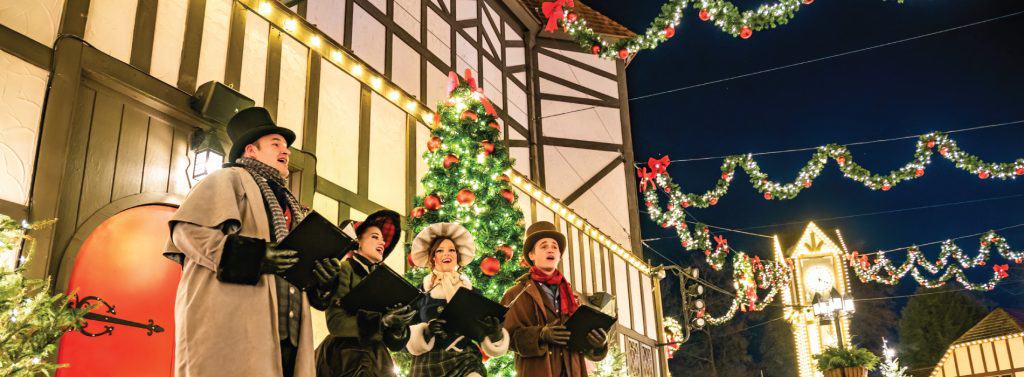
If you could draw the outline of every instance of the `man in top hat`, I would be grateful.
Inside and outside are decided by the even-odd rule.
[[[307,214],[287,187],[289,147],[296,137],[291,130],[277,126],[265,108],[253,107],[239,112],[229,122],[227,129],[232,145],[225,168],[211,173],[195,186],[169,222],[171,236],[164,254],[184,265],[175,303],[175,376],[313,377],[315,373],[309,304],[322,308],[327,306],[331,281],[337,275],[338,261],[317,261],[317,275],[321,288],[305,293],[279,276],[298,261],[296,251],[277,249],[277,245]]]
[[[509,307],[503,324],[511,337],[511,347],[515,352],[516,375],[536,377],[587,377],[586,360],[600,361],[607,355],[607,333],[602,329],[596,329],[587,334],[587,340],[592,349],[583,353],[570,350],[567,346],[570,335],[564,324],[580,305],[569,283],[557,268],[567,239],[550,222],[542,221],[530,226],[527,230],[523,250],[523,263],[531,268],[528,273],[517,279],[516,283],[505,292],[501,303]]]

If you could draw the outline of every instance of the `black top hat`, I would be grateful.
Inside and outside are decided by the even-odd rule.
[[[228,162],[233,162],[242,156],[246,146],[253,143],[261,137],[272,134],[278,134],[285,138],[286,142],[290,146],[296,138],[295,133],[287,128],[279,127],[274,121],[270,114],[265,108],[259,107],[251,107],[238,112],[228,121],[227,132],[232,144],[228,158]]]
[[[564,253],[565,249],[566,239],[565,235],[558,231],[553,223],[546,221],[540,221],[531,225],[527,230],[524,242],[523,254],[523,265],[528,266],[532,266],[533,262],[529,260],[528,255],[538,241],[545,238],[553,238],[558,244],[560,253]]]
[[[357,237],[362,235],[370,226],[374,226],[381,230],[382,236],[385,241],[385,248],[383,254],[385,260],[395,247],[401,236],[401,219],[399,214],[394,211],[384,209],[371,214],[363,221],[345,220],[339,226],[344,229],[349,223],[353,224]]]

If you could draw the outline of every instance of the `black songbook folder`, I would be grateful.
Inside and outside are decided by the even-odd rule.
[[[568,320],[565,324],[566,328],[571,333],[568,345],[570,350],[578,352],[586,352],[593,348],[589,344],[587,340],[587,336],[592,330],[600,328],[609,331],[616,321],[616,318],[610,316],[592,307],[585,305],[581,305]]]
[[[438,317],[446,321],[444,328],[448,333],[462,335],[472,340],[480,341],[487,335],[479,322],[487,317],[493,316],[503,321],[508,308],[487,298],[480,293],[461,286]]]
[[[356,245],[354,238],[314,211],[310,211],[300,223],[279,243],[278,248],[298,251],[299,261],[282,275],[288,281],[298,287],[305,289],[312,286],[317,282],[313,273],[316,261],[326,258],[342,258],[346,252]]]
[[[420,298],[422,292],[383,263],[378,265],[369,275],[353,288],[341,300],[341,307],[351,313],[355,313],[359,310],[363,310],[382,313],[395,306],[411,304]]]

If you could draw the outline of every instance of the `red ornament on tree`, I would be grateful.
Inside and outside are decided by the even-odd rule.
[[[924,172],[924,169],[920,169],[920,168],[915,171],[915,175],[916,177],[920,177],[923,176]]]
[[[846,161],[846,160],[845,156],[840,156],[836,158],[836,159],[839,165],[844,165]]]
[[[493,276],[497,274],[500,269],[500,262],[495,258],[491,256],[487,256],[482,260],[480,265],[480,269],[483,274],[487,276]]]
[[[509,260],[513,258],[514,252],[514,251],[511,246],[507,245],[501,245],[497,247],[497,251],[498,251],[503,255],[506,260]]]
[[[685,200],[681,202],[681,206],[684,208],[688,208],[690,206],[690,202],[687,200]]]
[[[452,165],[460,162],[459,158],[453,154],[449,154],[444,158],[443,162],[443,166],[447,169],[451,168]]]
[[[771,192],[765,192],[764,194],[764,198],[767,200],[771,200],[772,199],[772,195]]]
[[[436,194],[432,194],[425,197],[423,201],[424,207],[429,210],[437,210],[441,208],[442,204],[441,200]]]
[[[493,153],[495,146],[493,143],[487,140],[485,140],[481,142],[481,147],[483,151],[484,154],[489,156],[489,155]]]
[[[625,60],[629,55],[629,51],[625,48],[620,48],[618,51],[618,57],[621,59]]]
[[[601,51],[601,46],[597,44],[596,44],[591,47],[591,52],[596,55],[600,53]]]
[[[503,189],[500,191],[500,195],[510,203],[510,204],[514,202],[515,199],[515,195],[511,190],[507,189]]]
[[[805,180],[803,184],[804,187],[806,188],[810,188],[812,185],[812,181],[808,180]]]
[[[708,21],[710,18],[710,16],[707,10],[705,9],[701,9],[698,15],[700,20],[704,21]]]
[[[441,137],[433,136],[428,141],[427,145],[428,151],[433,152],[434,152],[441,147],[442,143]]]
[[[985,179],[989,178],[990,175],[989,172],[985,171],[981,171],[980,173],[979,171],[978,177],[981,179]]]
[[[889,191],[891,188],[892,187],[888,184],[882,184],[884,185],[880,188],[884,191]]]
[[[1015,170],[1015,174],[1018,175],[1024,175],[1024,167],[1019,167]]]
[[[717,205],[718,199],[717,197],[711,197],[708,201],[711,206]]]
[[[460,204],[465,205],[469,205],[473,203],[476,199],[475,195],[471,190],[467,189],[461,189],[457,194],[456,199]]]
[[[478,120],[478,115],[474,112],[469,110],[465,110],[460,116],[460,120],[465,120],[470,119],[474,121]]]
[[[567,18],[569,22],[573,22],[577,21],[578,17],[576,13],[572,12],[569,12],[566,17]]]
[[[929,140],[927,143],[927,147],[930,149],[935,147],[936,143],[935,140]]]
[[[675,35],[675,30],[673,26],[670,25],[665,27],[663,31],[665,38],[671,38]]]
[[[410,218],[417,219],[421,217],[425,214],[425,208],[420,206],[414,207],[410,214]]]
[[[752,35],[752,31],[748,26],[744,26],[740,28],[739,36],[743,39],[749,39]]]
[[[939,151],[940,154],[944,156],[948,153],[948,148],[946,147],[941,147]]]

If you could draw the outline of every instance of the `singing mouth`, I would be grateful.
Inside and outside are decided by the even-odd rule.
[[[443,263],[450,263],[452,262],[452,258],[444,258],[440,261]]]
[[[546,258],[546,259],[551,261],[555,260],[555,256],[553,255],[548,255]]]
[[[280,163],[286,164],[288,163],[288,159],[286,157],[282,157],[277,159],[277,161]]]

